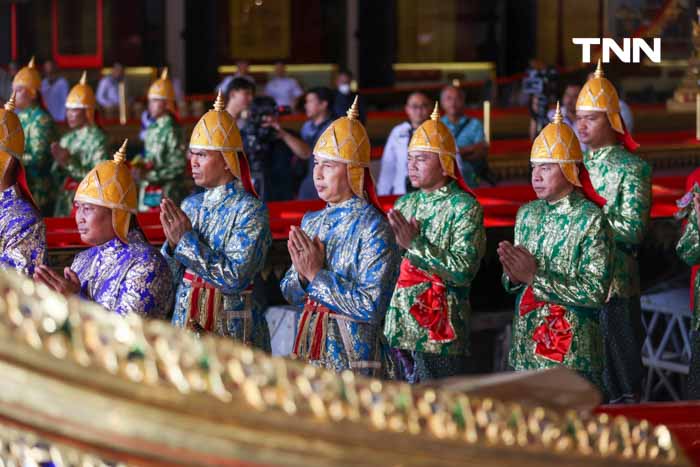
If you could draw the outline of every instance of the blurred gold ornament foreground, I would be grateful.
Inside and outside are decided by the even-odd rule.
[[[550,462],[565,465],[688,465],[666,427],[573,411],[565,412],[484,397],[461,392],[361,378],[347,372],[341,375],[256,351],[223,338],[200,338],[160,321],[145,321],[135,315],[124,318],[76,298],[68,300],[13,273],[0,272],[0,428],[1,456],[7,461],[20,454],[52,454],[64,460],[61,465],[101,465],[95,459],[137,465],[431,465],[462,465],[535,466]]]

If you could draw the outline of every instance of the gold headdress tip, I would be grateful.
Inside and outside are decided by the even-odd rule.
[[[167,80],[168,78],[168,67],[165,67],[162,71],[161,75],[161,79],[163,80]]]
[[[562,113],[561,115],[560,104],[557,100],[555,113],[553,118],[552,123],[557,124],[561,124],[563,120]]]
[[[353,103],[347,112],[347,118],[351,120],[355,120],[359,118],[358,101],[358,95],[356,95],[354,99]]]
[[[13,91],[11,96],[9,100],[5,103],[4,107],[6,111],[14,111],[16,106],[15,103],[15,99],[16,91]]]
[[[213,109],[218,112],[222,112],[225,108],[225,104],[223,98],[222,92],[223,91],[219,90],[217,97],[215,101]]]
[[[87,73],[85,69],[82,74],[80,79],[79,84],[84,85],[88,84],[87,83]]]
[[[431,119],[435,121],[439,120],[440,115],[439,110],[439,104],[436,100],[435,104],[434,109],[431,115]]]
[[[33,55],[27,65],[30,68],[35,68],[35,58]]]
[[[602,67],[602,63],[600,57],[598,60],[596,69],[594,73],[594,77],[597,78],[602,78],[604,75]]]
[[[126,159],[126,151],[128,142],[128,138],[126,139],[125,139],[122,145],[119,149],[114,155],[113,159],[115,163],[119,164],[123,163]]]

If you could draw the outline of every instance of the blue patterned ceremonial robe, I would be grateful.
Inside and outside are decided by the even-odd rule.
[[[128,235],[129,244],[124,243],[116,237],[105,243],[81,252],[76,255],[71,267],[81,281],[81,297],[97,302],[105,308],[123,316],[133,312],[149,318],[165,318],[172,308],[172,278],[167,264],[156,248],[152,247],[138,230],[131,230]]]
[[[281,290],[286,300],[303,311],[297,327],[295,350],[297,356],[316,365],[339,371],[350,369],[363,375],[378,375],[382,359],[379,341],[385,315],[396,281],[400,257],[391,229],[385,217],[364,199],[355,196],[346,202],[304,215],[301,227],[311,239],[318,237],[325,246],[325,266],[309,284],[302,281],[292,265],[281,282]],[[316,358],[313,343],[314,339],[321,344]]]
[[[9,268],[30,276],[34,273],[35,268],[46,262],[46,232],[45,225],[39,213],[30,202],[21,195],[17,186],[13,185],[0,193],[0,268]]]
[[[173,251],[165,242],[162,251],[170,265],[177,288],[175,308],[172,323],[177,326],[199,331],[207,331],[227,336],[269,351],[270,347],[270,335],[264,315],[252,301],[250,288],[257,273],[262,269],[271,241],[268,212],[263,203],[244,189],[238,179],[229,183],[186,198],[182,204],[182,208],[192,223],[192,230],[184,234]]]

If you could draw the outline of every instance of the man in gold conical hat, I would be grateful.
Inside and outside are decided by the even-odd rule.
[[[292,353],[296,358],[337,371],[349,370],[366,375],[382,375],[381,327],[398,268],[399,256],[393,234],[374,192],[373,182],[369,173],[370,149],[368,134],[358,118],[357,100],[343,117],[335,120],[320,136],[313,150],[315,160],[313,180],[320,198],[328,204],[323,210],[305,214],[300,228],[292,227],[288,243],[292,264],[280,285],[284,298],[301,312]]]
[[[468,370],[470,304],[469,299],[471,282],[477,273],[486,245],[482,208],[465,183],[456,161],[458,152],[455,140],[447,126],[441,121],[437,102],[431,118],[419,126],[414,133],[408,147],[408,176],[416,191],[400,198],[389,213],[389,220],[397,242],[404,250],[399,277],[387,313],[384,333],[400,368],[399,377],[413,383],[462,374]]]
[[[15,98],[14,94],[0,111],[0,268],[14,269],[30,277],[37,267],[46,261],[46,253],[45,226],[28,187],[25,172],[20,159],[24,151],[24,136],[20,122],[14,111]]]
[[[222,95],[219,93],[213,108],[200,119],[193,130],[189,145],[193,180],[204,192],[187,197],[180,208],[167,196],[161,204],[161,220],[167,240],[161,251],[170,264],[177,289],[175,309],[172,320],[173,325],[202,333],[208,332],[230,337],[269,351],[270,337],[266,321],[261,309],[252,301],[251,288],[255,277],[262,269],[271,240],[267,208],[257,197],[253,188],[248,164],[235,120],[225,109]]]
[[[531,152],[532,186],[539,199],[521,207],[516,217],[514,244],[503,240],[498,247],[498,254],[504,270],[503,281],[506,291],[517,294],[509,363],[516,370],[532,370],[560,366],[573,368],[602,390],[603,344],[599,323],[599,312],[605,301],[611,278],[611,239],[602,213],[596,203],[587,198],[586,175],[579,143],[572,129],[563,122],[558,106],[553,121],[542,130],[533,143]]]
[[[59,186],[53,213],[54,217],[63,217],[71,215],[73,207],[73,199],[79,182],[100,162],[107,158],[107,137],[103,130],[95,123],[96,100],[92,89],[87,83],[87,75],[84,71],[79,82],[70,91],[65,102],[67,121],[68,125],[71,130],[61,137],[60,142],[52,142],[51,147],[51,152],[54,159],[54,163],[52,171],[56,176]]]
[[[167,196],[179,205],[187,193],[186,184],[183,180],[186,165],[185,150],[183,140],[182,130],[175,116],[175,92],[171,81],[168,76],[168,69],[164,68],[160,78],[151,85],[148,91],[148,111],[151,121],[146,131],[143,157],[138,165],[137,175],[139,188],[139,211],[157,210],[163,197]]]
[[[87,174],[78,187],[75,194],[76,212],[75,217],[81,240],[93,247],[77,254],[70,268],[65,268],[62,277],[46,266],[38,268],[33,278],[66,295],[79,295],[83,298],[97,302],[108,310],[123,315],[133,313],[152,318],[165,318],[171,310],[173,293],[171,274],[167,264],[157,250],[148,243],[136,225],[134,216],[136,212],[136,188],[125,160],[127,140],[123,144],[112,160],[101,162]]]
[[[647,163],[631,153],[637,146],[626,128],[621,115],[618,95],[612,83],[606,79],[599,61],[593,77],[586,82],[579,95],[576,106],[578,131],[581,139],[589,148],[584,159],[585,166],[589,173],[592,186],[601,199],[606,222],[613,235],[613,276],[606,303],[601,312],[601,327],[605,341],[606,361],[605,372],[606,398],[611,402],[635,402],[641,393],[642,368],[641,363],[641,347],[644,335],[641,322],[640,289],[637,253],[642,243],[650,217],[651,199],[651,168]]]
[[[13,79],[13,91],[15,92],[17,113],[23,129],[25,138],[25,148],[22,157],[23,165],[27,172],[27,180],[32,193],[42,215],[51,216],[53,212],[53,197],[54,193],[52,179],[50,172],[52,161],[50,150],[50,143],[55,140],[55,132],[54,123],[50,115],[43,106],[40,92],[41,78],[32,56],[28,65],[20,69]]]

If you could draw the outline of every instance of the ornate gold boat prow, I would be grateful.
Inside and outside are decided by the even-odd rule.
[[[23,442],[30,449],[38,436],[59,455],[68,449],[75,460],[86,454],[110,461],[138,465],[402,465],[465,465],[532,466],[558,462],[570,465],[688,465],[666,427],[574,412],[566,412],[471,396],[457,392],[361,378],[345,372],[341,375],[259,352],[225,339],[200,338],[165,323],[109,314],[98,306],[75,299],[68,300],[13,273],[0,273],[0,423],[7,448],[19,432],[31,434]],[[81,461],[69,462],[64,454],[63,465],[81,465]]]

